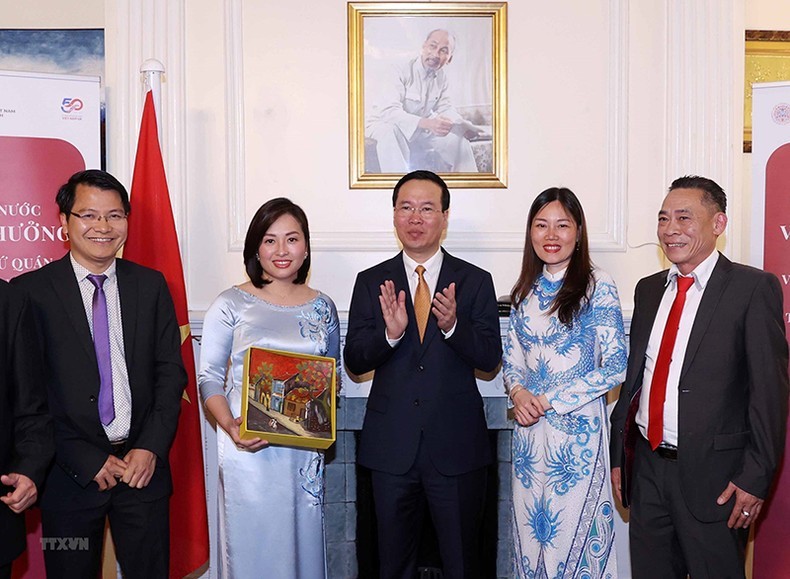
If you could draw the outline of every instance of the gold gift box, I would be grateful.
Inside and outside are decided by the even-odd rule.
[[[320,449],[328,449],[336,440],[336,362],[334,358],[252,347],[245,354],[240,434],[242,438],[263,438],[271,444]]]

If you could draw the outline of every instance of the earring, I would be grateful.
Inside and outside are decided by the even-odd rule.
[[[256,254],[256,258],[259,263],[260,263],[260,255],[258,254]]]
[[[308,257],[308,253],[306,252],[305,251],[304,258],[306,259]]]

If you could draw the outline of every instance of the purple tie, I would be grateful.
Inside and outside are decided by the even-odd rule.
[[[94,344],[100,376],[99,404],[99,414],[102,424],[107,425],[111,423],[115,417],[113,394],[112,365],[111,361],[109,327],[107,304],[103,284],[107,277],[106,275],[91,275],[86,276],[95,287],[92,303],[93,315],[93,332]]]

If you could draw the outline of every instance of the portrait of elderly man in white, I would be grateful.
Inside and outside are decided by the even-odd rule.
[[[471,77],[464,68],[454,72],[456,81],[449,77],[446,69],[452,64],[459,42],[452,30],[437,28],[430,31],[424,39],[418,55],[403,58],[376,73],[367,96],[371,96],[372,105],[367,111],[365,122],[366,150],[366,169],[371,172],[402,173],[418,169],[426,169],[438,172],[480,172],[470,139],[474,140],[490,130],[473,123],[459,113],[452,99],[455,82],[467,82]],[[393,60],[395,55],[391,52],[389,60]]]

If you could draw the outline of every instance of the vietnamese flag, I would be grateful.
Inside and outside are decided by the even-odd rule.
[[[170,454],[170,464],[174,490],[170,502],[170,578],[182,578],[207,565],[209,558],[209,544],[201,430],[194,357],[181,258],[157,130],[156,113],[150,89],[145,99],[131,190],[131,200],[134,208],[129,220],[128,235],[123,257],[139,264],[161,271],[165,277],[172,296],[181,333],[183,362],[188,375],[188,383],[182,399],[178,427]]]

